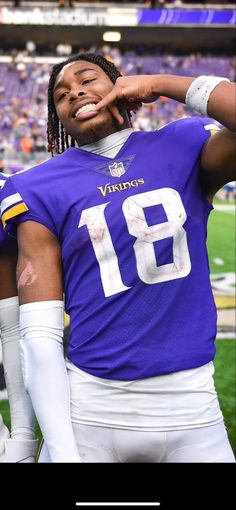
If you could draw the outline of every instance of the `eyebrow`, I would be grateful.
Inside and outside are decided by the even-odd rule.
[[[78,76],[87,71],[96,71],[95,69],[91,68],[82,68],[84,69],[80,69],[76,71],[75,70],[74,76]],[[64,81],[62,80],[60,80],[54,88],[53,92],[57,91],[56,90],[64,85]]]

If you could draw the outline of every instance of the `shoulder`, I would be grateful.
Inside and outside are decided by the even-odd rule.
[[[39,178],[43,179],[49,173],[50,175],[50,173],[58,168],[60,160],[61,159],[63,155],[60,155],[53,158],[51,158],[40,164],[20,171],[10,176],[10,178],[14,183],[21,182],[25,182],[23,181],[29,182],[34,181],[34,180]]]
[[[212,119],[207,118],[199,116],[196,116],[192,117],[186,117],[179,119],[173,121],[163,126],[157,130],[158,132],[162,131],[163,132],[185,132],[188,130],[201,131],[207,131],[210,125],[210,127],[215,126],[213,127],[217,128],[217,125],[213,123]]]
[[[158,132],[166,135],[166,139],[171,138],[174,143],[179,144],[183,147],[185,146],[190,148],[195,147],[201,149],[210,136],[220,129],[218,124],[211,119],[198,116],[188,118],[188,117],[176,120],[160,128]]]
[[[8,194],[20,193],[21,196],[29,197],[32,193],[36,196],[41,196],[45,193],[49,193],[53,188],[52,182],[57,180],[57,176],[61,176],[62,172],[66,172],[67,165],[66,164],[62,154],[46,161],[36,166],[21,171],[9,176],[9,177],[3,191],[4,191],[3,195]]]

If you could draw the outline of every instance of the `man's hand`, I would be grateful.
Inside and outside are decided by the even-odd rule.
[[[5,452],[4,463],[34,463],[37,449],[38,441],[37,439],[18,439],[10,438],[5,441]]]
[[[160,93],[154,92],[154,85],[157,86],[157,76],[145,75],[135,76],[119,77],[116,82],[112,91],[99,102],[96,106],[96,110],[100,110],[105,107],[108,107],[112,114],[119,124],[123,124],[124,120],[119,110],[124,109],[131,111],[137,111],[142,105],[142,103],[150,103],[156,101],[159,97]]]

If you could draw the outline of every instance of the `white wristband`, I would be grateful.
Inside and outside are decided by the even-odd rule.
[[[185,102],[188,108],[196,111],[202,115],[207,117],[208,113],[207,108],[210,95],[217,85],[223,81],[229,82],[230,80],[224,77],[206,76],[199,76],[192,82],[186,94]]]

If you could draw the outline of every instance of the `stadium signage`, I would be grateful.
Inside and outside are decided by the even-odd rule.
[[[159,10],[141,9],[139,12],[139,17],[138,24],[145,25],[171,25],[180,26],[187,25],[202,26],[206,25],[227,26],[235,25],[236,17],[236,13],[234,9],[226,9],[222,10],[218,9],[188,9],[165,9]]]
[[[76,8],[72,10],[65,9],[62,16],[61,10],[57,8],[49,8],[41,9],[37,8],[31,9],[13,9],[9,7],[0,8],[0,24],[26,25],[44,25],[85,26],[136,26],[138,23],[138,9],[129,8],[125,9],[99,8],[94,9],[88,8]]]
[[[35,7],[34,9],[25,7],[20,9],[9,7],[4,7],[0,8],[0,24],[27,25],[36,25],[93,26],[107,26],[111,27],[136,26],[203,26],[224,26],[235,27],[236,13],[234,9],[176,9],[172,8],[164,9],[149,9],[109,7],[97,7],[92,9],[91,7],[76,7],[72,10],[66,8],[63,12],[63,17],[60,8],[45,7],[44,9]]]

